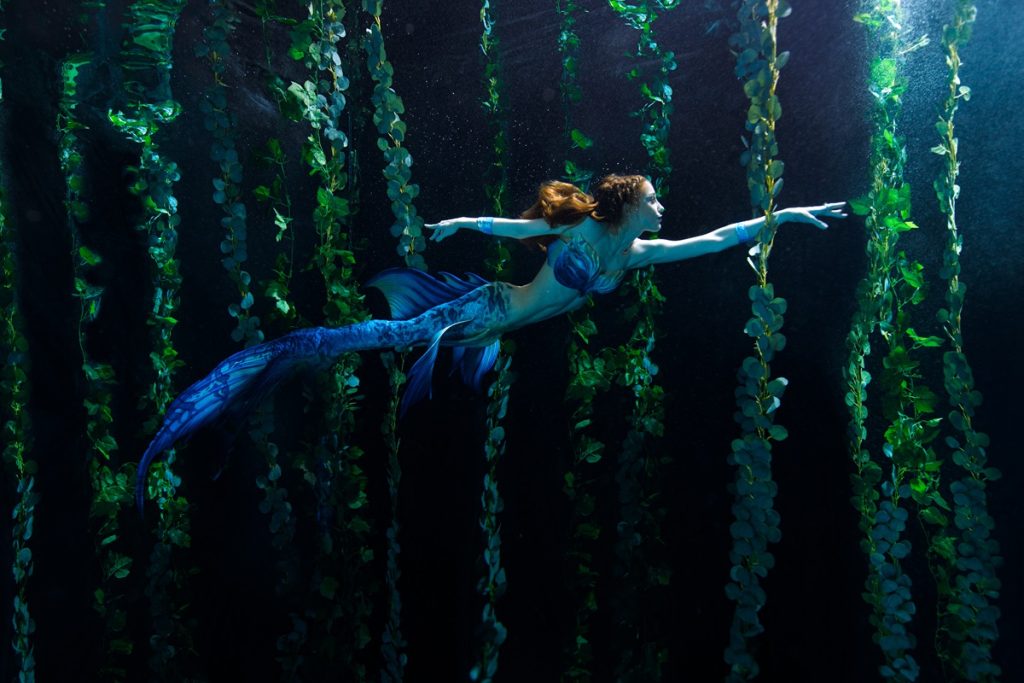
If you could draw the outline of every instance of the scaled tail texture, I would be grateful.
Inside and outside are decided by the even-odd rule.
[[[179,442],[185,441],[201,428],[209,425],[228,415],[243,414],[269,393],[283,380],[293,375],[296,370],[320,359],[318,352],[320,329],[314,328],[293,333],[279,339],[250,347],[234,354],[223,361],[207,376],[193,384],[173,401],[166,412],[163,423],[142,457],[137,470],[136,503],[141,511],[143,504],[146,473],[151,463],[159,456]]]
[[[473,347],[457,353],[456,364],[466,382],[478,388],[482,377],[493,365],[497,351],[496,332],[489,325],[500,322],[501,316],[494,291],[483,278],[470,274],[464,279],[442,272],[440,279],[411,269],[389,269],[366,284],[382,290],[389,302],[394,320],[372,319],[338,328],[310,328],[294,331],[280,338],[239,351],[216,366],[211,373],[188,388],[169,405],[162,424],[139,463],[135,493],[140,512],[143,505],[146,474],[151,463],[165,451],[223,417],[242,415],[300,369],[325,366],[347,352],[386,348],[405,348],[428,345],[427,352],[414,364],[401,408],[402,414],[418,400],[429,395],[431,375],[439,345]]]

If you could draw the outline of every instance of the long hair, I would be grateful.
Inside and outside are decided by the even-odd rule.
[[[627,205],[637,205],[641,198],[642,185],[647,179],[641,175],[621,175],[611,174],[600,179],[592,186],[592,194],[587,193],[570,183],[559,181],[547,181],[541,184],[536,202],[519,216],[525,219],[544,218],[552,228],[565,225],[573,225],[588,217],[608,225],[608,230],[616,232],[622,222]],[[526,244],[543,249],[555,239],[557,235],[545,235],[522,240]]]

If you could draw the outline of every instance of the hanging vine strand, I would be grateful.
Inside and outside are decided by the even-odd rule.
[[[506,433],[503,425],[514,376],[510,369],[514,346],[509,340],[502,340],[494,367],[495,377],[488,389],[487,432],[484,448],[486,466],[481,497],[480,527],[483,533],[484,549],[482,553],[484,576],[479,580],[477,588],[484,601],[479,636],[481,641],[475,664],[469,672],[470,681],[491,683],[497,673],[500,648],[507,638],[507,629],[497,617],[496,605],[507,589],[506,571],[501,565],[501,538],[498,518],[503,508],[497,480],[497,466],[506,449]],[[503,216],[508,204],[508,129],[506,96],[501,75],[500,42],[495,31],[497,20],[490,1],[483,0],[480,13],[482,28],[480,45],[484,60],[484,82],[486,94],[482,104],[494,133],[493,154],[486,177],[485,190],[494,216]],[[509,251],[500,239],[492,241],[491,255],[485,262],[497,280],[501,278],[508,264]]]
[[[392,235],[399,238],[398,252],[408,267],[426,270],[426,263],[422,255],[426,247],[426,241],[423,235],[423,220],[417,213],[413,202],[419,193],[419,186],[410,183],[413,158],[405,146],[406,124],[400,119],[405,110],[402,98],[392,89],[394,68],[388,61],[384,45],[381,22],[383,0],[363,0],[363,9],[371,15],[372,21],[364,39],[368,67],[375,84],[372,99],[375,109],[373,118],[380,136],[377,143],[385,158],[384,176],[387,182],[387,191],[395,221],[391,228]]]
[[[939,604],[939,657],[967,681],[997,681],[1002,669],[992,661],[992,649],[998,638],[997,622],[1001,611],[994,605],[1002,585],[995,573],[1001,562],[999,544],[992,536],[994,522],[987,509],[986,483],[1000,479],[1000,470],[987,466],[988,435],[975,430],[973,418],[983,396],[975,390],[971,367],[965,354],[961,321],[966,288],[960,278],[960,255],[964,242],[956,221],[956,205],[959,194],[959,141],[955,134],[954,117],[961,101],[968,102],[971,92],[960,80],[960,48],[968,42],[978,9],[970,0],[958,0],[953,20],[943,28],[942,41],[948,69],[948,92],[936,127],[941,142],[931,150],[945,158],[945,172],[934,183],[940,209],[946,218],[947,242],[940,276],[946,280],[946,306],[937,315],[951,347],[943,356],[945,386],[952,410],[947,417],[956,433],[945,440],[953,451],[952,460],[965,473],[951,485],[955,531],[948,526],[948,515],[936,505],[922,512],[939,525],[942,551],[948,565],[940,577],[940,593],[949,597]]]
[[[751,648],[753,638],[765,631],[758,615],[768,599],[760,581],[775,564],[767,544],[780,541],[779,516],[772,506],[778,487],[772,479],[771,459],[772,443],[787,438],[786,428],[775,423],[775,415],[788,382],[784,377],[771,378],[771,363],[785,345],[786,337],[781,333],[787,302],[776,295],[768,276],[769,259],[776,232],[776,200],[782,189],[784,164],[779,160],[775,132],[782,110],[776,91],[780,74],[789,54],[777,52],[778,22],[792,11],[784,0],[745,0],[738,11],[739,31],[729,41],[737,56],[736,73],[750,102],[745,125],[749,135],[741,162],[746,168],[747,185],[754,214],[765,217],[753,252],[757,261],[749,260],[758,282],[749,289],[753,315],[743,331],[754,340],[754,355],[745,358],[738,372],[736,420],[743,434],[733,442],[728,462],[736,468],[735,481],[729,488],[734,495],[730,581],[726,586],[726,597],[736,602],[725,659],[729,669],[726,681],[753,680],[760,669]]]
[[[399,518],[399,490],[402,472],[398,456],[400,443],[397,433],[397,419],[402,387],[406,381],[404,369],[404,355],[400,355],[397,361],[394,353],[389,352],[381,355],[384,366],[388,373],[391,392],[385,421],[380,428],[388,449],[387,477],[391,510],[391,524],[387,532],[387,552],[386,579],[388,594],[388,616],[381,645],[384,665],[381,675],[382,683],[401,683],[408,657],[404,650],[408,644],[401,633],[401,597],[398,587],[401,572],[399,562],[401,548],[398,538],[400,529]]]
[[[316,650],[333,669],[340,665],[357,681],[367,680],[365,652],[371,640],[369,622],[373,601],[366,575],[375,552],[369,545],[368,482],[360,463],[364,451],[351,441],[359,398],[358,353],[341,356],[332,368],[328,382],[325,424],[328,434],[320,439],[311,462],[298,463],[305,479],[315,487],[320,550],[311,584],[321,608],[306,613],[323,631]],[[313,80],[290,84],[286,93],[293,112],[312,129],[303,147],[303,159],[318,182],[313,222],[319,240],[312,264],[320,273],[326,287],[325,324],[337,328],[367,318],[352,270],[355,263],[350,220],[355,193],[347,164],[348,137],[341,126],[349,80],[345,75],[338,42],[347,35],[344,4],[338,0],[319,0],[309,5],[309,17],[292,31],[292,56],[305,62]]]
[[[633,407],[627,435],[620,451],[615,476],[620,506],[614,573],[622,579],[616,595],[616,627],[622,648],[616,664],[616,677],[625,680],[659,681],[669,653],[661,635],[651,631],[652,620],[641,618],[642,597],[670,583],[671,570],[661,557],[664,544],[660,527],[666,511],[655,488],[662,462],[650,449],[651,438],[662,436],[664,429],[663,388],[654,383],[658,368],[650,357],[656,342],[655,320],[664,298],[656,285],[652,267],[634,271],[629,282],[637,300],[627,307],[626,317],[637,322],[629,341],[612,354],[617,381],[633,393]],[[662,49],[653,30],[660,13],[677,8],[680,0],[645,0],[633,3],[609,0],[610,7],[639,35],[634,58],[650,67],[635,67],[626,74],[630,80],[641,80],[639,89],[645,103],[633,114],[643,122],[640,139],[648,157],[648,175],[661,198],[668,195],[671,170],[669,142],[673,91],[668,80],[669,73],[677,68],[674,52]]]
[[[139,198],[144,210],[138,229],[147,235],[153,288],[153,304],[148,320],[155,346],[150,355],[155,378],[144,400],[150,409],[145,431],[152,434],[173,396],[173,374],[182,364],[171,341],[181,279],[175,254],[179,221],[173,189],[180,176],[177,165],[162,154],[155,140],[160,129],[174,121],[182,110],[169,91],[173,40],[176,23],[185,4],[184,0],[137,0],[127,9],[127,33],[121,54],[126,102],[125,111],[111,111],[108,116],[113,125],[140,148],[140,165],[129,169],[136,179],[129,189]],[[146,577],[152,624],[150,669],[158,679],[175,680],[185,675],[193,630],[180,607],[189,603],[185,593],[191,569],[183,567],[174,553],[189,547],[191,542],[187,500],[177,493],[181,480],[173,471],[174,451],[169,452],[165,460],[150,471],[146,492],[156,503],[160,513]]]
[[[373,119],[380,136],[377,145],[384,155],[385,165],[383,172],[395,222],[391,228],[391,235],[400,239],[397,251],[408,267],[425,270],[427,266],[422,254],[426,246],[422,231],[423,223],[413,203],[419,193],[419,185],[410,184],[412,156],[404,146],[406,125],[399,116],[405,112],[403,101],[392,88],[394,67],[386,58],[381,19],[383,0],[363,0],[363,8],[370,16],[371,22],[363,40],[369,72],[375,84],[371,100],[374,106]],[[402,352],[397,362],[391,353],[382,354],[382,360],[389,374],[392,393],[382,430],[389,449],[389,458],[387,471],[392,521],[386,537],[388,544],[386,577],[389,599],[388,619],[382,639],[382,653],[384,660],[383,680],[389,683],[401,683],[408,657],[404,651],[406,645],[401,632],[401,597],[398,589],[400,545],[398,539],[399,528],[398,501],[401,473],[398,452],[400,441],[397,432],[400,387],[407,381],[404,371],[406,353]]]
[[[911,581],[901,564],[911,551],[910,541],[904,538],[908,513],[900,502],[913,494],[921,521],[929,521],[923,504],[947,505],[938,490],[938,460],[928,444],[938,435],[938,420],[925,417],[934,411],[935,396],[920,381],[919,363],[909,351],[938,345],[940,339],[919,337],[909,323],[910,306],[924,300],[922,266],[896,250],[899,235],[917,227],[910,219],[910,185],[903,180],[907,149],[896,131],[907,81],[901,72],[904,55],[928,41],[906,42],[901,9],[894,0],[879,0],[867,3],[854,19],[865,26],[878,56],[870,63],[869,90],[873,98],[872,177],[868,196],[850,202],[853,212],[866,216],[868,272],[858,289],[858,309],[847,341],[851,356],[846,368],[847,404],[851,409],[850,438],[856,472],[852,475],[853,501],[860,514],[861,546],[870,561],[863,596],[872,609],[871,622],[885,661],[879,673],[889,680],[914,681],[919,676],[919,666],[911,652],[917,640],[907,629],[917,608],[911,597]],[[889,422],[881,449],[888,472],[873,457],[868,446],[866,388],[872,378],[865,361],[871,350],[871,335],[877,328],[889,348],[882,362],[882,417]],[[935,556],[939,547],[928,525],[921,525],[930,540],[929,554]]]
[[[37,466],[31,455],[31,427],[28,411],[29,390],[28,375],[28,344],[23,333],[23,322],[19,304],[17,240],[9,222],[4,178],[0,176],[0,265],[2,272],[0,279],[0,324],[2,328],[0,339],[0,352],[4,361],[0,367],[0,419],[3,425],[3,463],[10,480],[9,486],[14,487],[11,534],[13,592],[11,645],[16,661],[18,680],[27,683],[34,683],[36,666],[34,647],[35,622],[31,615],[27,599],[28,581],[35,570],[30,543],[33,536],[35,508],[39,498],[34,489]],[[0,40],[4,39],[6,18],[4,2],[0,1]],[[3,105],[3,91],[0,85],[0,105]]]
[[[133,568],[133,559],[121,536],[119,516],[131,501],[131,483],[134,472],[133,463],[122,463],[120,467],[113,467],[113,454],[118,448],[112,429],[114,418],[111,402],[116,379],[113,367],[109,364],[96,361],[88,354],[88,328],[99,318],[104,287],[91,282],[90,272],[102,262],[102,258],[83,243],[80,225],[88,219],[88,205],[82,197],[85,187],[84,160],[79,147],[78,133],[86,127],[77,118],[79,72],[89,66],[91,59],[86,55],[71,55],[61,64],[62,87],[57,126],[60,164],[66,180],[65,206],[73,254],[75,295],[80,301],[80,311],[77,331],[86,386],[83,402],[86,412],[87,455],[92,493],[90,516],[94,525],[95,552],[100,566],[100,582],[93,594],[93,607],[102,620],[104,657],[101,672],[109,681],[126,681],[128,660],[135,647],[126,631],[128,598],[125,594],[124,582]]]
[[[299,557],[291,550],[296,534],[296,520],[288,489],[284,484],[284,469],[288,464],[278,445],[269,438],[275,428],[275,414],[272,400],[267,400],[258,410],[250,422],[250,435],[257,449],[264,457],[267,472],[256,477],[256,486],[264,493],[258,509],[268,517],[272,545],[278,554],[275,562],[278,578],[275,588],[276,595],[284,602],[289,613],[289,629],[276,639],[277,660],[281,667],[281,681],[289,681],[297,679],[303,659],[301,653],[305,643],[306,625],[298,613],[297,603],[302,599],[299,589]],[[255,186],[253,195],[257,202],[269,204],[273,217],[275,244],[287,240],[287,250],[280,250],[275,258],[274,277],[259,283],[258,290],[264,295],[261,301],[266,307],[262,319],[265,325],[277,325],[282,333],[296,329],[300,317],[290,293],[295,255],[295,233],[291,228],[292,218],[291,197],[288,190],[287,161],[279,139],[272,137],[256,153],[257,161],[272,172],[270,184]],[[282,25],[289,20],[276,15],[276,0],[260,0],[255,7],[259,17],[267,77],[267,89],[275,102],[278,113],[283,114],[284,91],[281,79],[276,76],[269,34],[272,26]]]
[[[213,77],[213,82],[199,106],[205,117],[204,125],[214,138],[209,158],[218,165],[220,174],[212,180],[214,202],[222,211],[221,225],[225,231],[225,236],[220,245],[222,264],[238,291],[239,301],[229,306],[228,313],[238,324],[231,334],[233,340],[247,347],[262,342],[264,338],[259,317],[251,313],[255,300],[251,287],[251,275],[243,268],[248,259],[247,234],[247,209],[242,197],[243,169],[236,146],[237,128],[235,117],[228,107],[228,86],[224,79],[227,67],[226,58],[231,54],[228,40],[240,20],[232,6],[223,0],[212,0],[210,22],[203,30],[204,40],[198,43],[195,49],[196,56],[208,59]]]
[[[565,397],[573,406],[570,418],[570,436],[573,446],[573,462],[565,474],[563,490],[573,505],[570,533],[570,548],[566,554],[576,608],[575,625],[565,647],[564,680],[582,683],[592,680],[591,664],[593,657],[591,633],[598,608],[597,593],[599,575],[594,566],[594,557],[602,529],[596,518],[595,467],[601,460],[606,446],[588,432],[594,417],[593,402],[598,392],[606,390],[611,386],[605,368],[607,351],[599,355],[589,353],[588,345],[597,328],[589,313],[594,303],[589,299],[586,305],[569,315],[571,331],[568,348],[569,380]],[[570,157],[578,157],[593,148],[593,141],[574,125],[573,115],[582,98],[578,69],[581,41],[575,30],[579,8],[574,0],[556,0],[556,7],[562,21],[558,45],[562,60],[561,92],[565,116],[566,147]],[[584,188],[593,174],[572,158],[567,158],[564,169],[565,180]]]

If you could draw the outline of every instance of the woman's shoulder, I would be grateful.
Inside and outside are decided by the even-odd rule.
[[[581,238],[589,242],[601,235],[602,229],[601,224],[589,216],[586,216],[578,222],[574,224],[559,226],[558,228],[563,239],[572,239]]]

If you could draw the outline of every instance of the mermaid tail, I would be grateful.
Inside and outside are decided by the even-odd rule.
[[[177,443],[185,441],[198,430],[225,417],[245,414],[279,385],[302,370],[327,368],[343,353],[375,349],[429,346],[423,356],[414,364],[402,403],[401,414],[430,391],[432,370],[440,345],[461,346],[455,364],[466,381],[478,389],[483,375],[494,365],[504,309],[499,286],[472,274],[465,280],[444,272],[440,280],[415,269],[389,269],[366,284],[379,288],[388,299],[394,320],[370,320],[338,328],[311,328],[294,331],[280,338],[244,349],[223,360],[211,373],[188,388],[170,404],[162,424],[141,459],[137,470],[136,501],[141,511],[146,473],[153,460]]]

